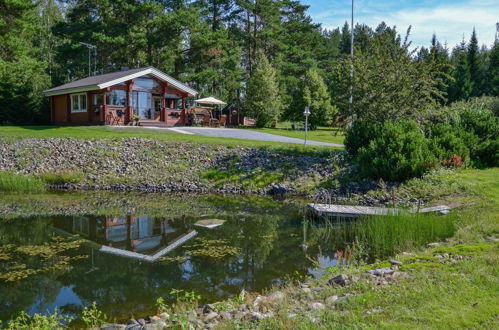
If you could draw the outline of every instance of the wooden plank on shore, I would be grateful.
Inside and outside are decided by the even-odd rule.
[[[380,215],[384,216],[389,215],[397,215],[400,211],[399,209],[395,208],[371,207],[363,206],[344,205],[324,204],[319,204],[311,203],[307,206],[314,211],[317,215],[321,216],[323,215],[333,217],[357,217],[369,215]]]
[[[315,214],[319,216],[340,217],[351,218],[363,216],[391,216],[399,214],[403,211],[397,208],[374,207],[347,205],[321,204],[310,203],[308,206]],[[453,207],[443,205],[429,207],[418,210],[419,212],[415,210],[409,211],[412,213],[425,213],[438,212],[442,214],[448,214]]]
[[[424,208],[419,210],[419,213],[425,213],[438,212],[444,214],[450,213],[451,207],[444,205],[439,205],[437,206],[430,207]]]

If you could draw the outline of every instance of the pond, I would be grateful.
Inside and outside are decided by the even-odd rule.
[[[332,266],[355,258],[357,254],[367,261],[393,253],[395,249],[376,249],[369,241],[377,238],[362,231],[358,225],[308,221],[305,216],[305,202],[300,200],[278,200],[261,197],[156,195],[101,193],[67,193],[27,196],[11,196],[0,198],[0,207],[22,216],[4,216],[0,221],[0,320],[9,320],[23,310],[29,313],[50,313],[57,309],[73,317],[78,317],[83,307],[95,302],[111,321],[125,321],[132,316],[143,317],[154,314],[156,298],[162,297],[169,303],[175,298],[169,293],[173,289],[197,292],[203,302],[213,302],[239,294],[242,289],[258,292],[292,279],[320,275],[317,265]],[[451,235],[452,227],[432,229],[422,242]],[[43,211],[43,215],[36,215],[37,210]],[[413,228],[420,233],[421,228]]]

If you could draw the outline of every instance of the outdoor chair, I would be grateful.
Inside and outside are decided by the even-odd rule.
[[[226,116],[221,116],[220,120],[219,121],[219,126],[221,127],[225,127],[226,125]]]

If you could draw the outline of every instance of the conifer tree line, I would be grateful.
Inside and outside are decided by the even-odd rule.
[[[88,49],[79,42],[97,45],[97,57],[92,57],[91,74],[99,74],[116,71],[125,66],[131,68],[153,66],[197,89],[201,96],[213,95],[229,102],[241,95],[248,114],[258,119],[259,125],[269,126],[280,120],[303,120],[303,107],[309,106],[312,112],[311,125],[331,125],[336,114],[348,114],[350,51],[351,32],[347,23],[341,28],[325,30],[305,13],[308,7],[295,0],[112,0],[2,0],[0,7],[0,124],[22,124],[45,123],[49,120],[48,102],[41,92],[45,89],[88,76]],[[483,95],[499,96],[499,43],[481,48],[474,30],[470,40],[453,47],[442,45],[434,34],[430,47],[411,50],[410,42],[394,28],[382,23],[374,28],[359,24],[355,26],[354,95],[355,111],[364,112],[383,108],[386,116],[416,112],[431,103],[444,104]]]

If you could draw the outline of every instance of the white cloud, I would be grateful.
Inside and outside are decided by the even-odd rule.
[[[447,42],[450,49],[459,43],[463,37],[468,41],[472,31],[475,27],[480,44],[485,44],[490,47],[494,41],[495,25],[499,20],[499,1],[481,0],[430,7],[434,2],[425,2],[419,5],[417,9],[386,10],[386,6],[381,7],[367,1],[357,6],[355,21],[374,27],[382,21],[391,26],[395,25],[400,33],[404,34],[408,26],[412,24],[411,37],[414,46],[428,45],[434,32],[441,43]],[[325,11],[320,19],[312,15],[316,21],[322,21],[325,28],[334,28],[342,25],[348,16],[344,17],[336,12],[334,17],[328,16]],[[420,5],[429,6],[421,9]],[[362,5],[363,9],[359,9]]]

